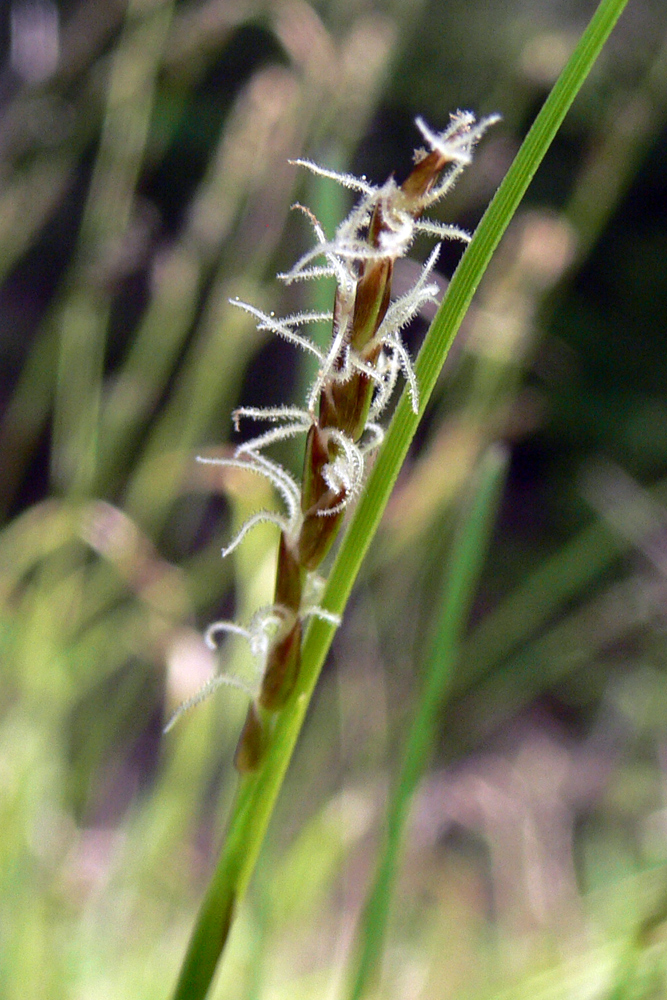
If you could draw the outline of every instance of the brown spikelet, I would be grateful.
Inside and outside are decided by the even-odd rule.
[[[259,329],[271,329],[316,354],[322,363],[304,410],[286,407],[263,411],[246,408],[242,415],[286,425],[265,433],[243,446],[248,466],[272,481],[289,507],[289,519],[268,513],[253,518],[275,520],[281,527],[273,605],[258,626],[266,656],[260,692],[249,708],[236,753],[236,766],[245,773],[260,766],[267,746],[272,714],[285,708],[298,683],[303,624],[306,615],[326,611],[308,604],[309,584],[333,545],[348,504],[355,499],[363,483],[364,453],[380,439],[375,417],[386,404],[400,370],[408,378],[414,412],[418,410],[418,388],[409,357],[400,340],[400,330],[436,292],[436,286],[426,283],[438,255],[434,250],[413,290],[391,305],[394,259],[405,254],[419,228],[446,238],[469,238],[459,230],[430,221],[419,223],[425,209],[448,190],[461,169],[470,161],[472,148],[494,118],[475,123],[473,114],[458,111],[442,134],[432,132],[419,118],[416,123],[432,150],[416,154],[414,168],[399,187],[391,178],[379,189],[346,175],[337,175],[302,160],[301,164],[361,192],[360,201],[337,231],[335,239],[329,242],[316,218],[306,209],[318,242],[283,278],[288,281],[335,273],[339,281],[333,308],[332,346],[328,355],[322,353],[296,329],[314,317],[303,314],[281,322],[251,306],[240,305],[260,320]],[[260,454],[261,447],[307,430],[304,465],[300,487],[287,472]],[[225,464],[242,465],[240,453]],[[313,265],[319,255],[325,259],[325,266]],[[371,413],[373,422],[369,434],[365,435]]]
[[[276,711],[283,707],[294,689],[299,673],[302,631],[301,621],[297,618],[288,633],[274,643],[269,653],[259,697],[259,705],[268,711]]]

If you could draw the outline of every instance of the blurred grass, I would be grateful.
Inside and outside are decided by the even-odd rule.
[[[0,127],[1,504],[0,575],[0,993],[7,998],[165,996],[174,980],[235,788],[229,760],[245,706],[235,692],[218,694],[161,737],[163,718],[216,668],[199,635],[217,615],[247,617],[271,590],[271,532],[250,539],[232,567],[218,558],[234,519],[263,499],[194,465],[195,453],[224,446],[234,403],[283,402],[303,378],[289,351],[269,350],[226,299],[236,294],[278,311],[300,305],[275,288],[274,271],[294,259],[307,236],[288,208],[297,197],[333,222],[340,211],[325,188],[306,194],[287,157],[306,155],[382,179],[412,147],[415,113],[439,125],[457,104],[503,113],[505,122],[447,209],[473,226],[580,26],[580,10],[395,3],[374,12],[357,3],[99,3],[62,6],[59,67],[41,84],[24,80],[4,50]],[[636,0],[531,192],[531,209],[508,235],[433,401],[421,439],[397,488],[369,569],[314,702],[248,903],[242,910],[215,996],[323,996],[343,987],[351,931],[374,861],[385,787],[416,691],[412,663],[421,656],[456,505],[487,442],[504,438],[515,450],[507,492],[433,764],[416,794],[388,937],[381,996],[662,996],[664,992],[664,574],[653,556],[664,529],[660,519],[628,538],[603,503],[581,499],[578,472],[604,451],[662,505],[667,445],[660,321],[665,285],[656,266],[664,239],[665,12],[662,4]],[[524,758],[539,760],[525,720],[550,735],[547,773],[569,775],[548,800],[530,788]],[[551,897],[552,869],[538,858],[549,837],[539,822],[558,814],[573,846],[550,860],[566,891]],[[478,814],[482,784],[499,797],[520,772],[503,812]],[[517,880],[509,896],[494,861],[503,845]],[[535,902],[536,882],[554,903],[544,911]]]
[[[424,670],[424,680],[406,743],[398,779],[388,806],[384,844],[358,933],[358,956],[351,975],[349,996],[355,1000],[368,992],[373,980],[378,978],[392,890],[396,875],[408,812],[418,784],[429,764],[437,739],[437,723],[447,696],[461,651],[461,642],[482,568],[508,465],[508,453],[493,445],[483,456],[475,473],[469,497],[464,497],[442,586],[441,606],[436,631]]]

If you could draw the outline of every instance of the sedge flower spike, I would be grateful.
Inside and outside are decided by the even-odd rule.
[[[235,299],[232,304],[254,316],[259,330],[272,332],[316,357],[319,368],[302,407],[279,406],[272,408],[241,407],[232,414],[237,431],[241,420],[263,421],[269,428],[238,447],[233,458],[199,460],[248,470],[269,480],[282,500],[285,512],[262,511],[250,517],[222,552],[229,555],[257,523],[270,521],[280,530],[274,602],[256,613],[247,628],[227,622],[214,623],[207,632],[207,642],[215,648],[218,636],[234,633],[248,641],[257,667],[256,687],[220,674],[178,710],[170,722],[223,683],[244,689],[252,698],[234,760],[239,771],[251,771],[260,766],[275,717],[292,695],[299,676],[303,623],[310,615],[320,616],[337,625],[340,619],[317,604],[322,582],[317,571],[336,538],[345,510],[359,495],[365,479],[366,457],[380,445],[384,433],[377,421],[388,404],[400,373],[405,378],[414,412],[419,411],[419,385],[400,332],[437,293],[437,286],[430,278],[438,257],[439,245],[431,253],[417,281],[407,293],[391,301],[393,262],[406,254],[418,233],[468,242],[471,236],[462,229],[423,217],[425,212],[449,192],[465,167],[471,162],[474,147],[497,115],[477,121],[470,112],[456,112],[444,132],[434,132],[419,117],[415,122],[428,148],[415,152],[413,169],[400,186],[391,177],[383,186],[374,186],[365,179],[328,170],[306,159],[293,163],[348,188],[359,196],[355,206],[330,239],[311,210],[296,204],[311,224],[315,244],[280,279],[288,284],[334,276],[337,285],[332,312],[305,312],[280,318]],[[264,453],[273,443],[301,434],[307,438],[301,483]],[[302,330],[310,324],[324,322],[333,325],[329,349],[323,351]]]

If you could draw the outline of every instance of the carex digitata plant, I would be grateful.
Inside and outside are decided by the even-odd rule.
[[[474,146],[496,116],[477,121],[470,112],[456,112],[443,132],[435,133],[419,118],[416,123],[429,148],[416,151],[412,171],[400,186],[392,178],[377,188],[362,178],[330,171],[304,159],[294,163],[359,193],[358,201],[330,240],[312,211],[298,204],[311,223],[316,242],[281,279],[287,283],[334,277],[337,285],[331,313],[303,312],[280,318],[237,300],[232,303],[257,318],[258,329],[274,333],[316,357],[319,368],[302,407],[240,408],[232,414],[237,431],[242,420],[265,421],[271,427],[237,447],[233,458],[201,458],[205,462],[246,469],[269,480],[284,503],[285,513],[262,511],[249,518],[222,553],[230,554],[254,525],[270,520],[280,528],[274,603],[257,611],[247,627],[221,620],[207,629],[207,642],[215,649],[220,636],[231,632],[246,638],[259,668],[257,691],[229,674],[218,675],[177,710],[170,723],[222,683],[246,688],[252,698],[234,759],[241,772],[254,770],[261,761],[275,713],[285,705],[298,679],[304,621],[314,615],[338,624],[338,618],[317,604],[322,585],[318,570],[336,538],[346,508],[357,498],[363,485],[367,461],[384,437],[378,420],[386,408],[400,373],[406,379],[414,412],[419,410],[419,386],[400,332],[436,294],[437,286],[430,278],[438,257],[439,244],[430,254],[417,281],[407,293],[392,301],[392,275],[395,259],[406,255],[418,233],[467,242],[471,237],[462,229],[425,218],[423,213],[447,194],[471,159]],[[301,483],[264,452],[270,445],[301,433],[307,437]],[[332,332],[329,349],[323,352],[301,329],[316,322],[332,322]]]
[[[315,684],[338,619],[332,612],[341,613],[426,403],[482,275],[567,112],[628,0],[602,0],[544,103],[462,257],[414,367],[401,340],[401,330],[436,290],[429,278],[438,254],[434,250],[410,293],[391,302],[393,261],[407,252],[417,232],[469,241],[465,232],[424,219],[422,213],[448,192],[471,158],[474,147],[494,117],[477,122],[470,113],[456,113],[445,131],[436,135],[418,119],[417,123],[430,149],[417,154],[413,170],[399,187],[392,179],[377,189],[362,179],[332,173],[305,161],[305,166],[360,193],[358,203],[330,241],[309,211],[316,243],[284,277],[287,282],[334,276],[338,285],[331,314],[332,334],[329,350],[324,353],[301,332],[316,316],[296,315],[280,320],[248,305],[238,305],[256,317],[259,327],[275,332],[316,356],[320,366],[303,408],[238,409],[235,419],[265,420],[271,428],[242,445],[223,464],[246,468],[270,480],[285,503],[286,513],[265,512],[252,516],[225,551],[233,549],[253,525],[266,519],[279,525],[280,535],[274,604],[257,612],[248,627],[216,622],[207,635],[212,646],[226,632],[241,634],[249,641],[258,663],[258,679],[235,757],[241,775],[222,850],[195,925],[174,993],[175,1000],[204,1000],[249,880]],[[323,589],[317,573],[338,532],[344,512],[361,491],[369,455],[383,440],[379,420],[401,371],[408,383]],[[303,432],[307,438],[301,485],[264,453],[270,445]],[[369,934],[375,944],[364,952],[354,996],[364,990],[368,954],[376,950],[381,935],[372,905]],[[221,684],[236,682],[220,675],[173,717]],[[314,617],[302,641],[304,620]]]

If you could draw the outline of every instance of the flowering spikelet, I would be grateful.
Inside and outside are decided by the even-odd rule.
[[[250,517],[222,553],[227,556],[255,524],[269,520],[280,528],[274,603],[256,613],[247,628],[221,621],[208,630],[207,641],[214,648],[218,635],[230,632],[246,638],[258,665],[258,689],[246,688],[252,699],[237,749],[236,764],[240,771],[254,770],[261,762],[273,719],[292,694],[299,676],[303,621],[313,614],[338,625],[338,618],[317,605],[318,569],[335,539],[346,507],[357,498],[364,481],[366,456],[382,442],[383,432],[377,421],[389,401],[399,374],[405,376],[415,414],[419,409],[419,387],[401,332],[427,301],[434,301],[438,286],[429,279],[438,257],[439,246],[430,255],[411,291],[391,302],[393,261],[407,253],[417,233],[467,242],[470,236],[461,229],[424,218],[423,213],[448,192],[471,159],[474,146],[496,116],[477,122],[470,112],[456,112],[444,132],[432,132],[419,117],[416,123],[429,149],[416,152],[413,170],[400,186],[391,178],[379,188],[360,178],[330,171],[304,159],[294,163],[358,192],[358,202],[330,240],[311,211],[297,204],[311,223],[316,243],[288,272],[277,276],[287,284],[334,276],[337,286],[332,313],[303,313],[280,318],[235,299],[232,304],[253,315],[259,330],[270,331],[317,357],[319,368],[303,407],[238,408],[233,415],[237,430],[241,420],[260,420],[273,426],[238,447],[233,458],[199,460],[247,469],[270,480],[284,502],[285,513],[263,511]],[[272,443],[305,433],[306,449],[301,483],[263,452]],[[324,321],[332,323],[331,344],[325,353],[300,330],[306,325]],[[170,722],[220,684],[244,684],[221,674],[180,708]]]

